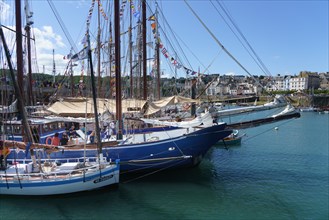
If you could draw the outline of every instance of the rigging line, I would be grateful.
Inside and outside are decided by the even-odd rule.
[[[241,44],[245,49],[250,56],[255,62],[260,69],[267,75],[267,73],[265,71],[256,60],[248,49],[235,32],[230,25],[226,20],[223,15],[219,12],[218,8],[214,5],[212,1],[211,2],[211,3],[217,12],[222,18],[232,32],[236,37]],[[222,9],[229,18],[229,19],[233,25],[238,31],[242,37],[247,43],[247,45],[249,45],[249,49],[251,47],[243,35],[236,26],[232,20],[223,8]],[[216,3],[220,4],[219,2]],[[220,6],[222,7],[221,4]]]
[[[206,68],[204,71],[202,71],[205,75],[206,70],[207,72],[208,70],[212,65],[218,57],[222,51],[221,49],[218,53],[213,59],[210,63]]]
[[[220,47],[226,52],[228,56],[232,58],[238,65],[239,66],[251,77],[252,77],[259,86],[265,90],[264,86],[260,84],[250,72],[234,57],[224,46],[216,37],[210,30],[191,7],[187,1],[185,0],[184,1],[185,3],[191,11],[199,21],[213,38]]]
[[[172,34],[174,40],[172,41],[175,41],[184,58],[185,58],[185,60],[188,64],[191,69],[192,67],[192,66],[187,58],[187,56],[185,54],[178,41],[175,33],[172,29],[163,13],[161,9],[158,6],[159,15],[160,13],[165,24],[169,29],[169,30]],[[174,48],[175,48],[169,39],[168,35],[167,35],[165,30],[161,27],[157,21],[158,25],[158,29],[161,30],[162,30],[162,34],[164,35],[172,49],[173,49],[176,55],[177,55],[177,53]],[[181,63],[181,61],[178,56],[178,59]],[[156,5],[158,5],[157,3],[156,1]],[[158,18],[156,18],[157,20],[158,20]]]
[[[234,21],[232,17],[228,12],[228,11],[221,3],[217,2],[220,6],[231,22],[241,36],[248,46],[253,53],[254,55],[257,59],[259,63],[262,67],[260,67],[263,71],[265,74],[270,76],[272,75],[268,69],[257,54],[251,45],[235,22]]]
[[[184,45],[194,57],[194,59],[195,57],[197,61],[198,59],[198,61],[205,69],[205,70],[201,72],[205,73],[207,71],[210,73],[208,70],[210,66],[209,64],[207,68],[201,61],[193,52],[185,43],[177,34],[178,39],[184,44]],[[219,54],[215,56],[217,58]],[[211,63],[214,62],[215,58],[214,59]],[[219,53],[222,51],[221,49]]]
[[[250,140],[251,139],[255,138],[256,137],[272,130],[276,127],[278,127],[276,126],[274,127],[272,127],[262,132],[248,138],[243,141],[244,143]],[[288,120],[283,122],[284,123],[279,124],[279,126],[281,126],[288,123],[296,118],[292,118]]]
[[[74,51],[76,53],[78,52],[77,48],[72,38],[69,33],[60,16],[59,15],[58,11],[56,10],[55,6],[51,0],[47,0],[47,1],[55,16],[66,37]]]
[[[6,29],[16,33],[16,30],[10,28],[1,24],[0,26]],[[31,40],[35,41],[35,38],[34,37],[30,37]],[[24,36],[26,39],[27,37],[27,35],[23,34],[21,35]]]

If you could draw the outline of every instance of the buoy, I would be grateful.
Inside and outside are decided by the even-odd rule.
[[[276,127],[273,129],[277,130],[280,128]]]

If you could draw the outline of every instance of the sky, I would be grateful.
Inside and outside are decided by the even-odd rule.
[[[157,1],[148,1],[148,16],[153,14],[156,2],[159,9],[169,26],[159,24],[164,31],[160,37],[170,56],[177,58],[181,64],[191,70],[207,74],[248,75],[298,75],[300,71],[329,72],[329,56],[328,15],[329,11],[328,0],[312,0],[308,1],[296,0],[292,1],[274,0],[237,1],[183,0],[161,0]],[[50,6],[46,0],[33,0],[28,4],[33,13],[33,30],[36,40],[36,53],[38,68],[41,73],[45,67],[45,73],[52,73],[53,48],[55,53],[56,72],[63,74],[68,61],[62,58],[69,53],[71,47]],[[79,50],[83,48],[82,41],[91,4],[91,0],[52,0],[68,32]],[[14,28],[14,0],[0,0],[0,19],[2,25]],[[180,76],[186,76],[186,72],[181,68],[175,70],[170,62],[162,54],[161,65],[163,76],[170,77],[175,75]],[[168,36],[173,31],[184,55],[180,53],[178,49],[171,48]],[[96,12],[91,19],[91,26],[96,26]],[[235,25],[234,27],[222,9],[223,7]],[[254,61],[259,60],[264,64],[262,68]],[[247,51],[245,38],[252,49]],[[249,53],[254,51],[257,57],[252,58]],[[75,70],[76,74],[80,73],[79,65]],[[128,11],[129,5],[127,4],[123,11]],[[240,32],[232,31],[237,26]],[[8,37],[12,49],[13,41]],[[102,1],[104,9],[107,3]],[[127,29],[123,24],[122,31]],[[121,66],[126,62],[123,58]],[[109,16],[111,12],[104,12]],[[228,51],[229,56],[222,48]],[[133,1],[136,5],[138,11],[137,2]],[[243,33],[243,38],[238,34]]]

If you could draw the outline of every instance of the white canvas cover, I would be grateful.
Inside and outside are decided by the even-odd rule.
[[[56,102],[46,109],[56,115],[68,117],[94,117],[94,110],[93,103],[91,98],[67,98]],[[141,110],[144,106],[146,102],[145,100],[129,99],[122,100],[122,113],[137,112]],[[116,107],[115,100],[109,99],[102,99],[98,98],[97,101],[98,113],[103,114],[106,112],[110,112],[114,114],[116,113]]]
[[[190,103],[198,103],[199,105],[200,101],[199,100],[188,98],[181,96],[170,96],[172,97],[167,97],[157,101],[151,102],[148,103],[148,108],[146,112],[145,111],[145,115],[150,115],[158,112],[162,108],[168,106],[179,104]]]

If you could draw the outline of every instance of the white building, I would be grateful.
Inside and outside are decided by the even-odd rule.
[[[306,77],[294,77],[289,80],[289,90],[301,91],[307,89],[308,82],[306,81],[308,81]]]

